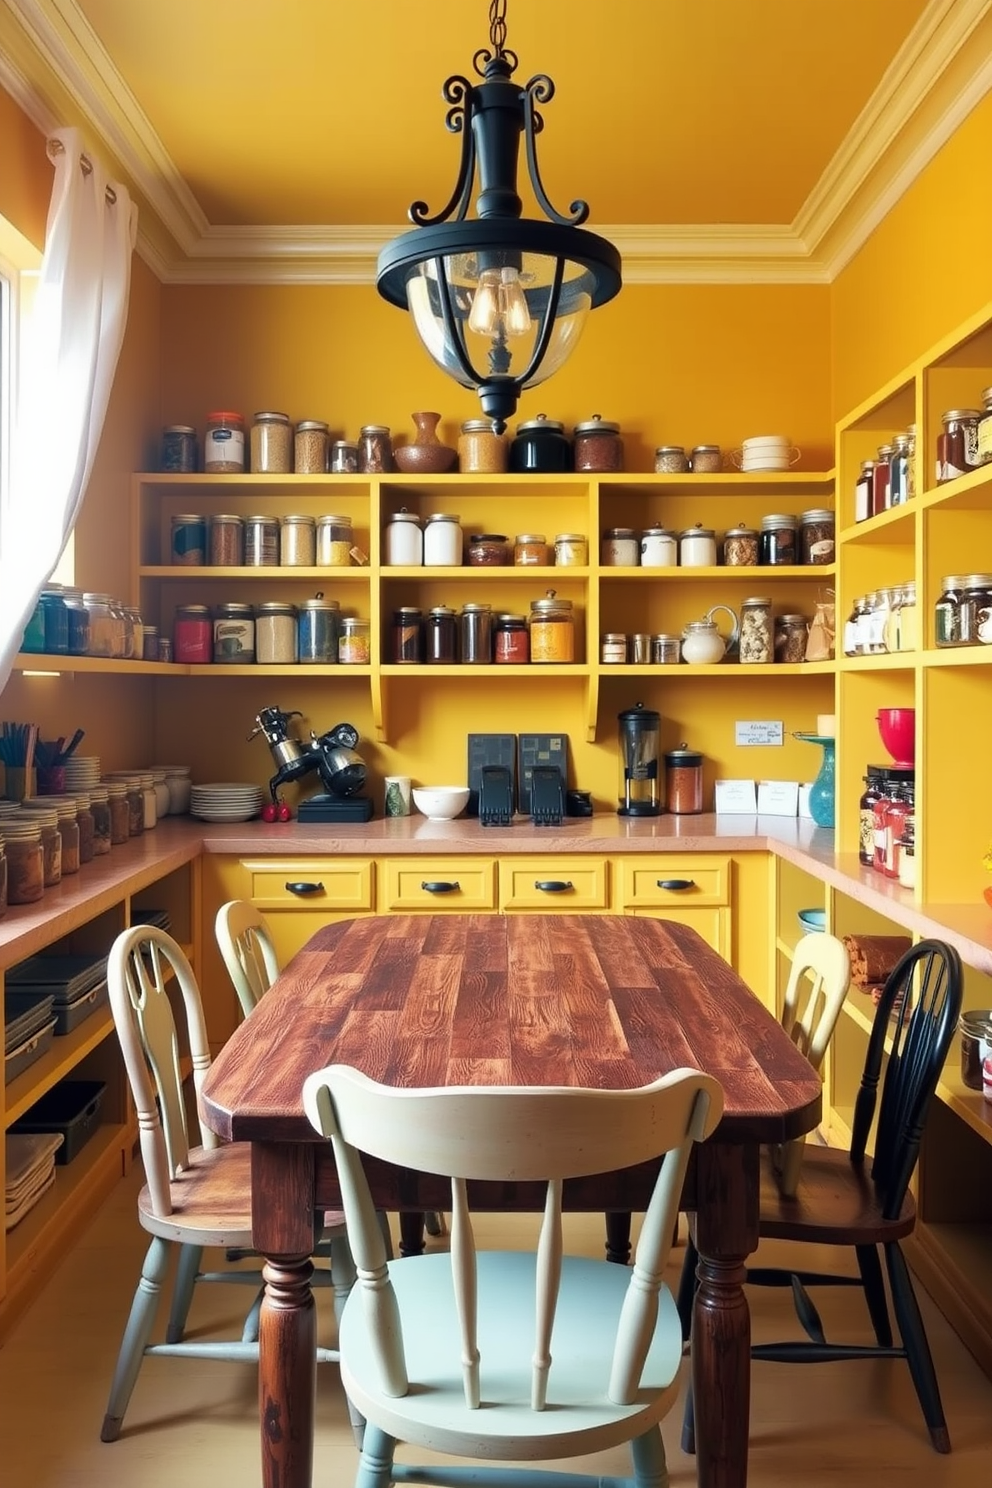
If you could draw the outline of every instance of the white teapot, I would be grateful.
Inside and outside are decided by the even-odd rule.
[[[693,665],[718,664],[734,648],[738,641],[739,623],[737,614],[727,606],[719,604],[712,607],[702,619],[688,622],[682,633],[682,660],[688,664]],[[732,631],[729,638],[724,638],[712,616],[721,609],[732,619]]]

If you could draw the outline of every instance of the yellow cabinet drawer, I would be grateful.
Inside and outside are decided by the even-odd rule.
[[[257,860],[242,860],[242,867],[247,876],[250,897],[259,910],[332,910],[343,914],[370,912],[373,906],[373,876],[371,859],[310,856],[290,859],[261,858]]]
[[[665,906],[687,908],[708,905],[726,905],[730,903],[730,858],[707,854],[690,857],[682,854],[648,859],[631,857],[621,858],[618,863],[619,885],[618,904],[625,909],[654,908]]]
[[[378,909],[380,913],[398,912],[493,911],[496,904],[496,870],[494,860],[479,857],[445,858],[417,857],[384,859],[379,866],[380,875]]]
[[[502,911],[552,911],[605,910],[608,906],[608,865],[606,859],[586,856],[566,857],[550,853],[548,855],[501,859],[499,865],[499,887],[500,907]]]
[[[729,907],[718,907],[682,908],[677,906],[652,909],[647,907],[631,909],[626,912],[636,916],[652,917],[661,920],[671,920],[691,927],[716,951],[726,960],[732,963],[731,911]]]

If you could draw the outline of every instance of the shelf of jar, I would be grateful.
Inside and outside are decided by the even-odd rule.
[[[971,666],[982,666],[992,664],[992,645],[982,645],[928,649],[919,654],[924,667]]]
[[[370,566],[340,567],[328,567],[295,565],[275,566],[230,566],[182,565],[173,566],[141,565],[137,571],[140,578],[194,582],[200,579],[213,581],[222,580],[285,580],[306,582],[321,581],[368,582],[372,572]]]
[[[483,678],[493,679],[502,676],[543,678],[560,677],[590,678],[594,670],[589,663],[538,663],[506,664],[502,663],[460,664],[383,663],[379,669],[381,675],[386,678],[409,677],[421,679],[425,677],[456,677],[460,679]],[[661,670],[644,667],[642,671]]]
[[[735,580],[751,584],[759,582],[833,577],[837,571],[834,564],[816,565],[736,565],[702,566],[628,567],[600,565],[593,571],[601,580],[618,579],[644,582],[654,580],[673,582],[684,580]]]
[[[620,664],[602,663],[597,670],[602,678],[612,676],[661,676],[685,678],[699,676],[714,677],[779,676],[815,676],[832,675],[835,669],[834,661],[818,661],[797,663],[749,663],[723,662],[711,664]]]
[[[51,653],[19,653],[13,663],[13,669],[25,673],[52,675],[63,673],[105,673],[158,676],[181,675],[187,671],[186,666],[181,664],[82,656],[69,656]]]
[[[240,664],[219,663],[205,664],[191,664],[172,669],[194,678],[242,677],[283,676],[298,678],[310,676],[315,677],[331,677],[341,680],[351,677],[370,677],[372,670],[371,664],[320,664],[299,662],[274,664],[262,663]]]
[[[842,529],[837,537],[840,544],[857,543],[889,543],[894,539],[911,543],[914,537],[914,516],[916,504],[913,500]],[[905,525],[905,532],[897,531]]]
[[[951,510],[988,510],[990,495],[988,488],[992,480],[992,464],[987,464],[955,479],[927,490],[922,497],[922,504],[926,510],[940,509]]]
[[[843,656],[837,658],[836,665],[841,672],[874,671],[913,671],[922,653],[908,652],[884,653],[865,656]]]
[[[562,582],[588,578],[591,571],[588,566],[538,565],[475,565],[471,566],[427,565],[383,565],[379,571],[381,580],[420,580],[426,582],[439,582],[449,578],[455,580],[532,582],[536,579],[556,579]]]
[[[133,481],[145,488],[155,488],[189,490],[235,490],[240,487],[275,490],[285,487],[297,490],[329,489],[339,491],[343,494],[363,495],[368,493],[372,478],[366,474],[336,474],[328,472],[313,475],[293,474],[271,474],[246,471],[227,474],[155,472],[142,472],[134,475]]]
[[[835,470],[824,471],[745,472],[726,470],[710,474],[676,473],[655,473],[647,474],[625,473],[590,475],[584,479],[596,481],[602,490],[621,488],[630,492],[641,491],[648,493],[672,489],[682,492],[697,491],[723,494],[742,491],[757,494],[764,490],[831,491],[835,483]]]

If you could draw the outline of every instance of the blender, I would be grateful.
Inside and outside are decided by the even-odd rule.
[[[625,816],[655,816],[660,814],[659,779],[660,714],[638,702],[634,707],[625,710],[618,715],[619,733],[619,797],[618,814]]]

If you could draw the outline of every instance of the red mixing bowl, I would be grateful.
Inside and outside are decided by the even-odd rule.
[[[877,722],[881,739],[884,746],[892,756],[894,765],[912,767],[915,762],[915,708],[879,708],[877,715]]]

